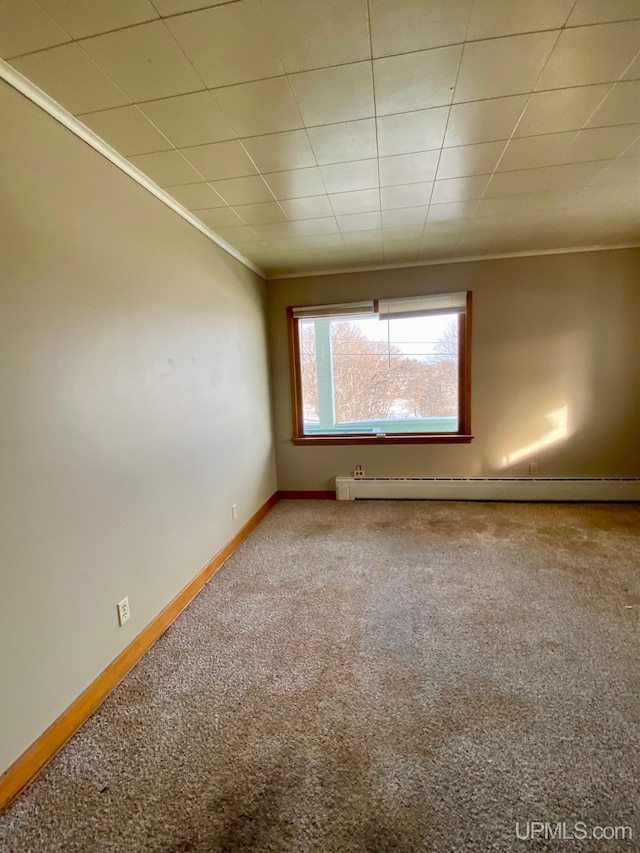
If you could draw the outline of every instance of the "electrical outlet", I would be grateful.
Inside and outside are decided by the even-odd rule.
[[[237,519],[238,511],[238,506],[237,504],[233,504],[231,508],[232,514],[232,519],[235,520]]]
[[[538,476],[538,470],[539,470],[537,462],[530,462],[529,465],[529,475],[532,476]]]
[[[121,601],[117,605],[118,618],[120,627],[130,620],[130,609],[128,597],[126,597]]]
[[[364,468],[360,465],[356,465],[353,474],[354,478],[362,478],[366,475],[365,474]]]

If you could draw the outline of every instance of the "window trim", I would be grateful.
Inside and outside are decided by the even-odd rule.
[[[454,433],[426,433],[323,435],[304,435],[304,428],[299,336],[299,320],[294,317],[294,306],[286,308],[288,331],[290,385],[293,436],[291,440],[294,445],[307,446],[368,444],[375,445],[402,444],[461,444],[470,443],[474,437],[471,432],[471,331],[472,291],[466,291],[466,310],[458,315],[460,349],[458,368],[459,416],[458,432]]]

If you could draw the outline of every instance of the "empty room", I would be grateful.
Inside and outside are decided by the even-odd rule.
[[[516,853],[531,850],[637,851],[640,832],[640,0],[0,0],[0,500],[0,853],[388,853]]]

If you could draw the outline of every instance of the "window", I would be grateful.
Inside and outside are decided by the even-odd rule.
[[[294,440],[297,444],[401,443],[461,443],[470,441],[470,292],[458,292],[405,298],[372,300],[364,302],[288,308]]]

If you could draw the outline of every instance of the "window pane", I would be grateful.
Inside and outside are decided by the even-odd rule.
[[[369,316],[355,319],[325,318],[300,322],[300,336],[305,433],[351,433],[456,432],[458,428],[458,323],[456,314],[405,318],[383,319]]]

